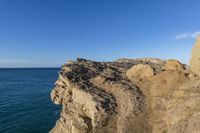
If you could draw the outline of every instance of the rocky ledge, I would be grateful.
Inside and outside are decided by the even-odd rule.
[[[77,59],[77,61],[70,61],[63,65],[59,73],[59,77],[54,88],[51,93],[52,101],[56,104],[61,104],[62,106],[60,117],[55,126],[49,133],[200,133],[200,61],[200,37],[193,51],[190,66],[185,65],[175,60],[162,60],[149,58],[143,59],[120,59],[113,62],[98,62],[82,59]]]

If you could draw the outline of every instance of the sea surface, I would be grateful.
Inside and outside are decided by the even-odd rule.
[[[18,69],[0,69],[0,133],[46,133],[53,128],[54,125],[59,116],[60,111],[60,107],[52,103],[50,97],[50,93],[58,76],[59,69],[55,68],[30,68],[22,69],[16,68]]]

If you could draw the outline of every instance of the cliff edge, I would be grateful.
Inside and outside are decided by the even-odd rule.
[[[190,66],[185,65],[176,60],[163,60],[151,58],[139,59],[121,59],[111,62],[98,62],[82,59],[77,59],[77,61],[70,61],[63,65],[59,73],[59,77],[54,88],[51,93],[52,101],[56,104],[61,104],[62,106],[60,117],[55,126],[49,133],[200,133],[200,71],[199,67],[200,65],[198,52],[200,52],[200,39],[198,39],[197,44],[193,50]]]

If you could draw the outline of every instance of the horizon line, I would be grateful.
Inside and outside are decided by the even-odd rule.
[[[45,68],[43,69],[48,68],[50,69],[53,68],[51,69],[56,68],[62,68],[60,67],[0,67],[0,69],[41,69]]]

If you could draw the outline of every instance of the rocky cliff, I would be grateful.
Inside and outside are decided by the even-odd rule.
[[[70,61],[63,65],[59,73],[59,77],[54,88],[51,93],[52,101],[56,104],[61,104],[62,106],[60,117],[55,126],[49,133],[200,133],[200,78],[199,67],[200,65],[198,51],[200,52],[200,39],[199,39],[193,51],[190,67],[175,60],[162,60],[149,58],[145,59],[122,59],[112,62],[98,62],[82,59],[77,59],[77,61]]]
[[[192,57],[190,61],[190,64],[192,72],[193,72],[200,76],[200,65],[199,67],[200,63],[200,33],[199,36],[197,39],[197,41],[192,51]]]

